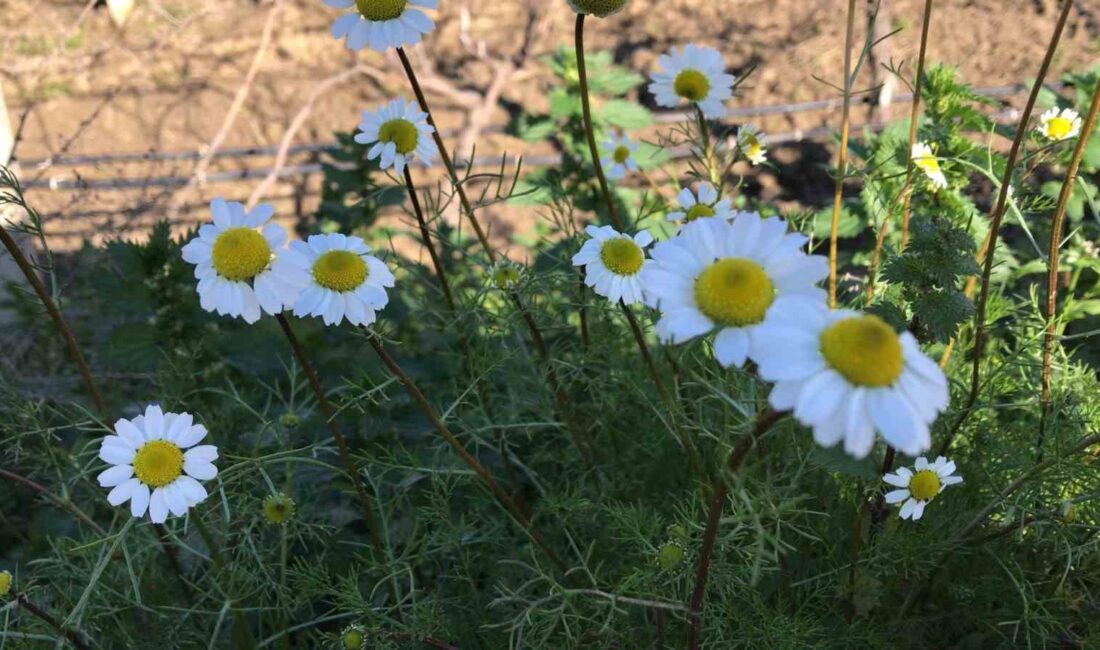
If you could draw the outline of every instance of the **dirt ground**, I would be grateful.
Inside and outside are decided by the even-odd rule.
[[[0,81],[19,136],[15,153],[32,202],[46,215],[51,242],[62,249],[78,245],[85,237],[136,236],[154,220],[167,216],[182,226],[205,217],[205,204],[215,195],[245,201],[276,162],[271,154],[203,159],[213,145],[220,150],[278,147],[297,118],[301,125],[286,143],[296,145],[332,141],[334,131],[354,129],[359,111],[395,94],[407,93],[396,57],[367,52],[354,55],[327,34],[337,13],[317,0],[139,0],[124,29],[114,28],[105,8],[79,0],[0,0]],[[589,49],[612,49],[618,62],[646,72],[669,46],[692,41],[718,47],[734,72],[759,67],[733,106],[744,107],[833,98],[837,92],[814,77],[840,84],[846,2],[839,0],[632,0],[624,14],[589,24]],[[572,40],[573,15],[563,0],[440,0],[437,31],[412,52],[445,131],[454,131],[463,155],[476,137],[479,155],[505,152],[549,153],[491,131],[505,122],[510,108],[544,106],[549,76],[539,58]],[[982,87],[1026,82],[1035,74],[1055,22],[1056,0],[938,0],[935,4],[928,59],[957,63],[966,79]],[[1094,64],[1100,48],[1100,0],[1081,0],[1068,26],[1055,65],[1055,73]],[[886,23],[901,31],[879,48],[879,62],[913,62],[919,37],[923,0],[883,0]],[[264,195],[290,221],[316,207],[319,174],[293,174],[279,179]],[[819,111],[755,119],[772,134],[838,125],[839,111]],[[291,151],[284,162],[291,168],[316,162],[315,153]],[[765,172],[756,181],[764,190],[797,181]],[[515,219],[498,210],[492,218],[515,227]],[[253,67],[255,75],[245,95],[238,92]],[[222,179],[224,173],[255,176],[245,181]],[[233,121],[225,121],[236,99],[241,108]],[[167,160],[149,160],[144,154],[178,154]],[[137,155],[122,161],[99,158],[124,153]],[[1018,95],[1005,100],[1018,107],[1024,98]],[[865,72],[861,88],[876,82]]]

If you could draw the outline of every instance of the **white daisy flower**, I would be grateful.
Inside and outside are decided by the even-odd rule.
[[[1073,138],[1080,134],[1083,122],[1078,112],[1072,108],[1060,109],[1056,107],[1045,112],[1040,118],[1041,125],[1040,131],[1043,136],[1052,141],[1061,141]]]
[[[392,166],[398,174],[402,174],[406,164],[417,158],[425,167],[430,167],[438,151],[432,137],[434,129],[427,121],[427,115],[414,103],[398,97],[376,111],[363,111],[359,131],[354,138],[356,142],[364,145],[375,144],[368,152],[368,159],[379,158],[382,171]]]
[[[689,43],[682,51],[674,47],[669,54],[661,55],[658,60],[662,71],[653,74],[649,89],[660,106],[674,108],[686,101],[699,107],[706,118],[719,119],[726,115],[725,101],[732,97],[732,88],[737,78],[725,72],[725,64],[720,54],[712,48]]]
[[[262,311],[275,316],[292,305],[300,290],[281,255],[288,234],[280,225],[268,222],[275,212],[272,206],[263,203],[246,214],[243,204],[217,198],[211,203],[212,223],[200,226],[197,237],[182,247],[182,256],[186,262],[196,265],[195,276],[198,280],[197,290],[203,310],[244,319],[249,324],[259,321]]]
[[[751,124],[746,124],[741,127],[738,133],[737,142],[743,154],[753,165],[758,165],[763,164],[767,160],[766,133],[762,132],[755,126]]]
[[[947,187],[947,180],[941,169],[938,161],[932,151],[931,147],[925,142],[918,142],[913,144],[911,152],[911,156],[915,166],[922,170],[930,182],[935,188],[944,189]]]
[[[772,311],[784,303],[793,302],[795,310],[804,302],[825,302],[825,292],[814,285],[828,275],[827,261],[823,257],[806,255],[801,249],[808,239],[800,234],[787,234],[787,224],[777,217],[762,219],[758,213],[741,213],[732,222],[711,218],[688,223],[674,238],[656,245],[651,253],[652,261],[641,273],[648,305],[661,310],[661,317],[656,326],[657,335],[665,342],[681,343],[717,329],[714,345],[715,358],[723,367],[742,366],[751,353],[751,338]]]
[[[199,482],[214,479],[218,472],[213,462],[219,456],[215,445],[196,445],[206,437],[207,431],[203,425],[194,423],[190,413],[164,413],[159,405],[148,405],[144,414],[131,420],[121,419],[115,423],[115,435],[106,436],[102,441],[99,458],[113,466],[98,475],[97,480],[102,487],[112,488],[107,497],[111,505],[118,506],[129,500],[132,517],[141,518],[148,510],[150,521],[163,524],[169,513],[178,517],[185,515],[189,508],[205,500],[209,494]]]
[[[629,172],[638,171],[638,165],[632,156],[640,146],[625,135],[619,136],[611,135],[602,145],[604,155],[601,158],[601,163],[608,179],[619,181]]]
[[[893,504],[904,502],[900,509],[900,517],[904,519],[919,520],[923,516],[926,505],[948,486],[963,482],[962,476],[955,475],[956,464],[940,455],[933,463],[929,463],[925,457],[916,458],[914,471],[904,467],[899,468],[896,473],[886,473],[882,479],[887,483],[898,488],[884,495],[886,502]]]
[[[568,5],[577,13],[580,14],[592,15],[603,18],[617,13],[623,9],[627,3],[627,0],[567,0]]]
[[[347,48],[358,51],[368,46],[375,51],[384,52],[390,48],[403,47],[419,43],[423,35],[434,30],[434,22],[418,8],[434,10],[438,5],[438,0],[324,0],[328,6],[339,9],[348,9],[354,6],[355,10],[338,18],[332,25],[331,33],[335,39],[346,38]]]
[[[718,190],[711,183],[704,181],[699,184],[697,192],[693,192],[690,188],[683,188],[676,199],[680,209],[669,213],[666,218],[668,221],[689,223],[701,218],[713,217],[723,220],[733,219],[732,205],[729,199],[719,200]]]
[[[644,249],[654,241],[648,231],[641,231],[632,238],[628,235],[620,233],[610,226],[587,226],[586,231],[591,237],[572,259],[573,266],[585,266],[585,283],[598,294],[607,298],[614,303],[621,299],[624,304],[631,305],[643,300],[643,284],[641,273],[647,265]]]
[[[395,286],[394,275],[380,259],[368,254],[370,248],[358,237],[335,233],[310,236],[307,241],[293,241],[285,256],[305,287],[294,306],[294,316],[320,316],[326,325],[336,325],[346,318],[351,325],[368,326],[376,320],[376,313],[389,303],[386,288]]]
[[[947,378],[937,364],[923,354],[915,338],[908,332],[898,333],[878,316],[845,310],[829,311],[821,302],[809,308],[774,307],[764,325],[754,335],[753,357],[759,367],[760,378],[776,383],[768,399],[777,410],[792,410],[799,421],[813,430],[815,440],[826,448],[844,439],[846,452],[858,458],[866,457],[874,444],[876,429],[891,446],[907,455],[916,457],[931,445],[929,427],[949,403]]]

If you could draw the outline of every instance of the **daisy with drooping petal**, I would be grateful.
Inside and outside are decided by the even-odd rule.
[[[321,317],[326,325],[336,325],[346,318],[351,325],[368,326],[376,320],[376,313],[388,303],[386,288],[395,286],[394,275],[382,261],[369,254],[369,247],[358,237],[334,233],[309,236],[307,241],[294,241],[285,255],[304,288],[293,307],[293,314],[298,317],[313,316]]]
[[[697,106],[708,119],[719,119],[726,115],[725,101],[732,97],[732,89],[736,81],[735,76],[725,73],[725,64],[720,54],[712,48],[689,43],[682,51],[674,47],[669,54],[659,56],[659,64],[662,70],[653,74],[649,89],[661,107],[676,108],[686,101]]]
[[[846,453],[863,459],[873,447],[876,429],[890,445],[908,456],[915,456],[930,448],[930,426],[949,403],[947,378],[937,364],[923,354],[915,338],[908,332],[898,333],[878,316],[847,310],[829,311],[822,301],[808,309],[777,306],[754,335],[753,359],[758,363],[760,377],[775,384],[768,399],[777,410],[793,410],[795,417],[804,425],[812,428],[816,442],[829,448],[843,439]]]
[[[926,143],[922,142],[918,142],[913,145],[911,152],[911,157],[915,166],[921,170],[926,176],[931,184],[938,189],[943,189],[947,187],[947,180],[940,167],[938,160],[933,153],[930,146]]]
[[[677,344],[716,330],[714,356],[723,367],[741,366],[751,354],[751,338],[772,311],[784,303],[793,303],[792,309],[809,309],[803,303],[825,302],[825,293],[815,285],[828,274],[827,262],[824,257],[807,255],[801,249],[808,239],[802,234],[788,234],[786,222],[777,217],[762,219],[758,213],[739,213],[732,222],[711,218],[688,223],[675,238],[657,244],[651,253],[652,261],[641,274],[648,305],[662,311],[656,330],[662,341]]]
[[[632,238],[628,235],[620,233],[610,226],[587,226],[586,231],[591,237],[572,259],[573,266],[585,266],[585,284],[590,287],[598,294],[614,302],[622,301],[625,305],[632,305],[643,300],[643,285],[641,274],[647,263],[644,249],[654,241],[648,231],[641,231]]]
[[[1059,109],[1055,107],[1045,112],[1040,118],[1040,131],[1043,136],[1052,141],[1061,141],[1073,138],[1080,134],[1083,122],[1078,112],[1071,108]]]
[[[417,105],[402,98],[397,98],[375,111],[363,111],[359,131],[354,138],[357,143],[365,145],[373,144],[367,155],[368,159],[380,158],[380,168],[384,170],[392,166],[398,174],[402,174],[406,165],[416,158],[426,167],[430,167],[437,152],[432,136],[434,129],[427,121],[427,114],[421,111]]]
[[[130,500],[131,515],[139,519],[148,510],[150,521],[163,524],[169,513],[178,517],[185,515],[189,508],[205,500],[209,494],[199,482],[213,479],[218,474],[213,462],[219,456],[215,445],[198,445],[207,435],[206,427],[194,423],[190,413],[164,413],[159,405],[149,405],[144,412],[132,420],[120,419],[115,424],[115,435],[106,436],[102,441],[99,458],[113,466],[98,475],[97,480],[102,487],[112,488],[107,497],[109,503],[116,507]]]
[[[256,322],[264,312],[275,316],[292,305],[300,288],[293,280],[290,270],[282,260],[282,250],[287,238],[286,230],[274,223],[268,223],[275,211],[272,206],[263,203],[246,214],[243,204],[217,198],[211,203],[212,223],[200,226],[197,237],[182,247],[183,260],[196,266],[197,290],[202,308],[223,315],[242,318],[249,324]]]
[[[435,10],[439,0],[324,0],[328,6],[339,9],[348,9],[354,6],[355,10],[338,18],[333,24],[331,32],[335,39],[346,39],[347,48],[358,51],[368,46],[375,51],[383,52],[392,47],[403,47],[419,43],[423,35],[434,30],[434,22],[419,8]]]
[[[570,7],[578,14],[593,15],[602,18],[615,14],[622,10],[627,3],[627,0],[567,0]]]
[[[621,180],[628,172],[638,170],[638,166],[633,158],[633,154],[637,151],[639,145],[624,134],[620,136],[611,135],[602,145],[604,155],[601,158],[601,163],[606,173],[607,178],[614,180]]]
[[[904,467],[899,468],[896,473],[886,473],[882,479],[887,483],[898,488],[889,492],[885,496],[886,502],[891,504],[902,503],[899,514],[902,519],[920,520],[923,515],[926,506],[930,502],[949,485],[953,485],[963,482],[962,477],[955,474],[956,464],[940,455],[933,463],[929,463],[925,457],[916,458],[914,471]]]
[[[701,218],[714,217],[723,220],[730,220],[733,216],[730,199],[719,200],[718,190],[711,183],[704,181],[699,184],[697,191],[693,193],[690,187],[684,187],[676,198],[680,209],[669,213],[666,217],[668,221],[689,223]]]
[[[737,143],[742,153],[751,164],[756,165],[763,164],[767,159],[766,134],[751,124],[745,124],[739,131],[737,137]]]

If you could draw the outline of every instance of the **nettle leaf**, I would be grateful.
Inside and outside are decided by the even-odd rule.
[[[913,312],[917,315],[916,322],[923,332],[936,341],[945,342],[953,337],[959,325],[971,318],[974,312],[974,303],[962,293],[957,291],[932,291],[917,294],[912,301]]]
[[[614,99],[606,102],[595,111],[594,122],[612,125],[624,130],[636,130],[644,128],[652,124],[653,120],[652,114],[642,106],[632,101]]]
[[[843,205],[838,220],[838,238],[854,238],[864,231],[866,224],[862,216],[847,205]],[[812,233],[815,238],[822,239],[827,239],[831,236],[832,218],[832,208],[827,208],[815,212],[813,219]]]

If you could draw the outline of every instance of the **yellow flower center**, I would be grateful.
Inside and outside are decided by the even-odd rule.
[[[700,218],[714,216],[716,213],[712,205],[697,203],[686,212],[685,221],[690,222]]]
[[[182,450],[174,444],[165,440],[154,440],[146,443],[136,452],[133,462],[134,471],[136,476],[141,482],[150,487],[163,487],[172,483],[181,475],[184,459]]]
[[[726,258],[714,262],[695,279],[694,296],[699,309],[710,319],[723,327],[741,327],[762,322],[775,297],[774,285],[762,267],[754,261],[741,258]]]
[[[641,248],[629,238],[614,238],[604,241],[600,251],[600,258],[604,265],[611,271],[617,275],[624,276],[633,276],[641,270],[644,262],[644,255]]]
[[[398,153],[407,154],[415,150],[419,139],[419,132],[414,124],[407,120],[400,118],[383,123],[379,130],[379,141],[394,144]]]
[[[373,21],[383,21],[392,20],[400,17],[403,13],[407,4],[407,0],[356,0],[356,5],[359,12],[366,20]]]
[[[229,280],[240,281],[251,279],[265,270],[272,259],[272,252],[269,244],[261,233],[253,229],[242,227],[235,227],[223,231],[217,238],[213,247],[211,259],[212,264],[219,275]]]
[[[613,152],[613,159],[616,163],[621,164],[625,163],[629,158],[631,153],[629,147],[620,144]]]
[[[263,502],[263,515],[268,522],[274,525],[278,525],[286,523],[295,513],[295,505],[294,500],[284,494],[280,493],[267,496]]]
[[[939,492],[941,484],[938,474],[932,470],[921,470],[914,474],[909,483],[909,490],[912,497],[918,500],[924,501],[928,501],[935,497]]]
[[[710,82],[706,75],[696,70],[690,69],[685,69],[678,73],[674,81],[674,91],[681,97],[693,102],[697,102],[706,98],[710,90]]]
[[[914,158],[914,163],[927,175],[931,176],[938,175],[940,171],[940,167],[937,158],[930,154],[928,155],[924,155]]]
[[[879,317],[872,315],[862,315],[841,320],[825,329],[820,338],[820,349],[827,363],[853,385],[865,387],[884,387],[893,385],[902,372],[904,361],[900,341],[896,332]]]
[[[1073,121],[1063,116],[1059,115],[1050,119],[1047,124],[1047,134],[1049,138],[1059,140],[1067,138],[1073,129]]]
[[[368,276],[369,271],[366,263],[362,257],[350,251],[344,250],[331,250],[318,257],[312,268],[312,276],[317,284],[328,289],[339,292],[351,291],[361,286]]]
[[[574,0],[574,4],[584,13],[594,15],[600,17],[606,17],[619,11],[626,5],[626,0]]]

